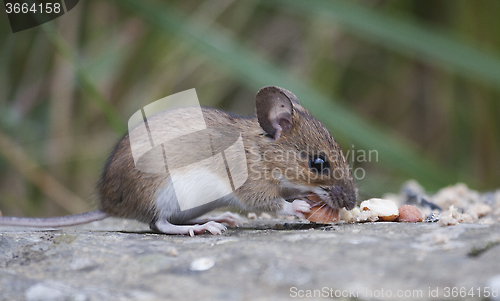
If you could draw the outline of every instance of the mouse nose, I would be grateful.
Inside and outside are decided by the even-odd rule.
[[[330,190],[330,197],[336,205],[340,208],[346,208],[347,210],[351,210],[356,206],[357,202],[356,192],[355,188],[350,185],[341,185],[335,186]]]

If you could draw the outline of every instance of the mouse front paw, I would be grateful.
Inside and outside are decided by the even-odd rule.
[[[300,199],[295,199],[292,203],[285,201],[282,209],[279,213],[279,214],[284,215],[289,215],[296,216],[300,218],[305,218],[304,213],[309,212],[311,211],[311,207],[309,203]]]

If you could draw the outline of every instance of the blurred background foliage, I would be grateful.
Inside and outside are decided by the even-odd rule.
[[[13,34],[5,12],[0,21],[0,208],[4,215],[46,216],[81,212],[95,207],[94,187],[106,159],[115,144],[125,132],[128,118],[143,106],[165,96],[195,87],[202,105],[216,107],[244,115],[254,114],[254,97],[260,86],[279,85],[295,93],[304,106],[327,125],[345,152],[378,150],[378,161],[353,163],[353,168],[363,168],[367,173],[358,183],[360,196],[364,198],[398,190],[402,182],[411,178],[417,179],[430,191],[460,181],[482,191],[499,187],[500,178],[500,0],[358,0],[354,1],[286,0],[138,1],[134,0],[108,1],[85,0],[65,15],[44,25]]]

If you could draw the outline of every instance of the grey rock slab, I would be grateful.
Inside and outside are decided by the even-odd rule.
[[[500,285],[500,224],[485,225],[467,224],[445,227],[429,223],[375,223],[322,225],[300,221],[270,220],[251,220],[239,227],[230,228],[221,236],[206,234],[193,237],[156,234],[149,231],[146,225],[131,221],[109,219],[82,226],[48,230],[0,227],[0,300],[286,300],[301,297],[336,297],[344,295],[343,299],[376,300],[397,299],[398,294],[406,294],[406,299],[423,300],[445,300],[448,287],[451,299],[452,287],[469,293],[463,300],[482,299],[488,286],[490,295],[500,288],[490,288]]]

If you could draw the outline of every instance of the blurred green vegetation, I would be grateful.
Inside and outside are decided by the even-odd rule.
[[[327,125],[344,150],[378,150],[378,162],[355,162],[353,167],[366,169],[366,177],[358,182],[361,197],[377,196],[385,192],[397,191],[404,180],[415,178],[431,191],[460,180],[480,190],[498,188],[500,180],[500,2],[495,0],[311,1],[289,0],[138,1],[132,0],[110,1],[80,1],[80,3],[66,15],[42,26],[12,34],[5,12],[0,20],[0,200],[0,209],[4,214],[41,216],[80,211],[94,207],[94,187],[109,152],[125,131],[128,118],[143,106],[165,96],[195,87],[202,105],[216,107],[245,115],[253,114],[253,101],[258,88],[267,85],[279,85],[295,93],[306,108]]]

